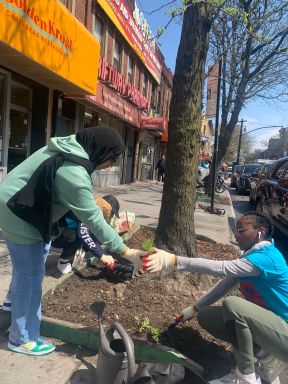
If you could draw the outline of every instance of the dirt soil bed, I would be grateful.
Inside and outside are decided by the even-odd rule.
[[[229,345],[212,337],[200,328],[196,319],[184,325],[180,325],[176,328],[172,338],[168,338],[165,333],[167,327],[173,320],[173,316],[186,307],[191,305],[217,280],[210,277],[203,280],[198,275],[185,272],[171,272],[165,276],[157,274],[151,275],[145,274],[127,281],[108,276],[103,276],[96,268],[85,268],[76,273],[52,293],[45,297],[43,301],[43,313],[47,316],[72,322],[90,327],[97,328],[97,319],[90,309],[91,304],[99,300],[105,301],[104,323],[107,328],[114,321],[119,321],[129,332],[132,338],[144,340],[150,343],[152,337],[157,338],[159,331],[159,343],[173,347],[200,364],[205,368],[205,378],[210,379],[228,372],[235,363]],[[220,244],[215,244],[204,241],[197,241],[199,256],[218,260],[225,259],[233,259],[237,257],[237,251],[231,246]],[[148,238],[154,240],[155,235],[153,231],[142,228],[125,243],[131,247],[139,249],[144,240]]]

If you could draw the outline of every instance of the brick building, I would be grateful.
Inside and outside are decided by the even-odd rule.
[[[172,73],[165,65],[163,57],[139,8],[133,0],[76,0],[51,1],[48,9],[41,1],[17,0],[9,0],[1,2],[0,11],[6,18],[6,30],[17,29],[19,41],[14,45],[13,38],[0,27],[0,146],[2,145],[1,168],[3,176],[15,166],[40,147],[44,145],[51,136],[63,136],[71,134],[82,128],[98,124],[111,126],[119,132],[125,141],[127,150],[116,166],[104,171],[97,171],[93,175],[96,186],[113,185],[153,177],[154,164],[161,150],[161,135],[166,128],[172,87]]]

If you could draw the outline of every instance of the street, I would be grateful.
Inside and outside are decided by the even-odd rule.
[[[236,218],[237,219],[243,214],[254,209],[249,203],[249,194],[243,195],[239,195],[236,190],[235,188],[229,188],[230,195],[232,200],[233,206],[235,212]],[[275,232],[274,237],[275,243],[279,250],[282,252],[288,262],[288,260],[287,238],[286,240],[284,236],[279,233]]]

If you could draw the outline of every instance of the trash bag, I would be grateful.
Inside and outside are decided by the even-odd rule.
[[[139,363],[137,371],[132,381],[132,384],[174,384],[183,383],[187,381],[184,381],[186,373],[185,367],[181,365],[174,363],[167,364],[155,363]]]

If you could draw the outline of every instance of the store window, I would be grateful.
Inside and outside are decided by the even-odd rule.
[[[156,108],[156,96],[157,98],[156,86],[154,82],[152,84],[151,96],[150,100],[151,108],[155,110]]]
[[[11,88],[10,121],[8,155],[8,172],[23,161],[29,156],[30,148],[31,113],[32,90],[20,83],[12,82]]]
[[[130,56],[129,55],[128,62],[128,69],[127,74],[128,82],[133,85],[134,85],[134,77],[135,67],[133,58]]]
[[[114,43],[114,48],[113,61],[113,65],[115,69],[119,72],[121,72],[121,46],[119,42],[115,38]]]
[[[100,43],[101,47],[101,56],[104,56],[105,46],[105,40],[104,29],[104,25],[102,21],[101,21],[99,17],[95,16],[94,19],[94,24],[93,33]]]
[[[148,82],[146,74],[143,74],[142,90],[143,97],[144,96],[146,97],[147,96],[147,92]]]

